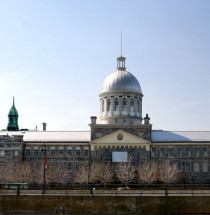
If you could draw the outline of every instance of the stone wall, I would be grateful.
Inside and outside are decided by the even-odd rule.
[[[91,123],[91,140],[93,140],[101,137],[112,133],[119,130],[122,130],[126,132],[130,133],[139,137],[141,137],[149,141],[152,141],[150,140],[151,136],[151,125],[118,125],[120,124],[112,125],[106,125],[100,124],[92,125]]]
[[[114,214],[145,214],[155,215],[162,214],[210,214],[210,196],[192,196],[194,197],[186,196],[173,196],[169,197],[159,196],[120,196],[116,197],[110,196],[99,196],[91,198],[87,196],[66,196],[56,195],[52,196],[48,195],[47,196],[41,195],[0,195],[0,214],[4,215],[21,214],[68,214],[90,214],[107,214],[105,215]]]

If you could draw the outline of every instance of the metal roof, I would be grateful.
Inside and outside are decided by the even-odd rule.
[[[27,142],[34,141],[50,141],[72,142],[89,142],[90,140],[90,132],[88,131],[49,131],[43,131],[41,132],[26,132],[24,136],[23,140]]]
[[[34,141],[41,142],[43,141],[50,142],[89,142],[91,138],[90,137],[90,131],[16,131],[18,132],[2,131],[4,132],[0,132],[0,135],[7,135],[11,136],[16,135],[23,135],[23,141],[28,142],[36,142]]]
[[[152,131],[151,137],[151,141],[154,142],[197,142],[210,142],[210,131]]]
[[[138,81],[135,77],[135,76],[130,73],[126,71],[118,70],[117,68],[117,70],[106,77],[103,83],[101,93],[114,92],[129,92],[142,93],[140,85]]]

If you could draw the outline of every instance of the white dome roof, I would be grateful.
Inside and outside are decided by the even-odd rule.
[[[116,92],[127,92],[142,93],[140,85],[137,79],[130,73],[126,71],[120,70],[117,69],[117,70],[106,77],[103,83],[101,93]]]

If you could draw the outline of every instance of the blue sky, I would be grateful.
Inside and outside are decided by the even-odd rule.
[[[120,54],[120,32],[123,31],[123,54],[127,59],[126,64],[127,70],[138,78],[144,95],[143,100],[143,115],[149,114],[154,129],[175,130],[210,130],[210,59],[210,0],[204,0],[114,0],[76,0],[0,0],[0,129],[7,128],[7,115],[12,104],[12,97],[15,96],[16,106],[19,113],[19,127],[34,129],[36,124],[41,131],[41,123],[46,121],[49,130],[89,130],[90,116],[95,115],[99,118],[99,94],[103,81],[107,75],[114,71],[116,67],[116,59]]]

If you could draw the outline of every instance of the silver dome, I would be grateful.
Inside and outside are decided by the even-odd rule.
[[[118,70],[117,68],[116,72],[114,72],[107,76],[103,83],[101,93],[118,92],[127,92],[142,93],[140,85],[137,79],[130,73],[126,71]]]

